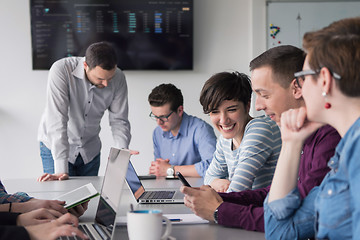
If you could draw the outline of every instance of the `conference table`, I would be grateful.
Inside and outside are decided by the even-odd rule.
[[[70,179],[65,181],[59,181],[37,182],[36,179],[4,179],[3,183],[9,193],[21,192],[25,192],[34,197],[40,199],[53,199],[63,194],[88,183],[91,182],[98,191],[101,191],[103,176],[97,176],[95,177],[70,177]],[[201,224],[173,224],[172,229],[171,236],[176,239],[181,240],[198,240],[202,239],[211,240],[223,239],[229,240],[233,239],[256,240],[265,239],[264,233],[248,231],[241,229],[224,227],[213,223],[203,223]],[[125,216],[130,209],[132,203],[135,209],[158,209],[162,210],[164,214],[192,214],[191,210],[187,208],[184,204],[138,204],[126,184],[124,184],[120,203],[120,211],[118,215]],[[148,190],[169,189],[179,189],[182,184],[179,180],[167,180],[163,178],[142,180],[143,187]],[[83,216],[80,217],[80,222],[90,222],[94,221],[97,205],[100,197],[97,197],[90,200],[89,207]],[[186,178],[192,187],[197,187],[201,186],[203,182],[203,178]],[[118,228],[116,236],[120,236],[120,239],[128,239],[126,226]]]

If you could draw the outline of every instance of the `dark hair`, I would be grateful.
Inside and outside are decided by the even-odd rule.
[[[148,101],[151,106],[158,107],[162,106],[168,103],[170,103],[170,109],[173,111],[177,111],[178,107],[183,105],[183,96],[180,89],[176,88],[173,84],[161,84],[153,89],[151,93],[150,93],[148,97]]]
[[[328,26],[318,31],[309,32],[304,35],[303,41],[303,45],[308,54],[309,66],[314,70],[318,70],[324,67],[328,68],[331,73],[336,73],[341,76],[340,80],[335,80],[341,92],[350,97],[356,97],[360,96],[360,76],[359,72],[360,60],[360,17],[344,19],[334,22]]]
[[[106,42],[99,42],[91,44],[88,48],[87,48],[85,56],[85,60],[90,69],[92,69],[98,66],[106,70],[111,70],[115,68],[117,64],[117,58],[115,49],[114,49],[110,43]]]
[[[214,75],[207,80],[204,85],[201,92],[200,97],[200,102],[203,107],[203,111],[207,114],[214,110],[218,108],[221,103],[225,100],[234,100],[242,102],[244,104],[245,108],[251,100],[252,89],[249,77],[245,74],[237,72],[230,73],[228,72],[221,72]]]
[[[273,80],[279,83],[283,88],[287,89],[294,78],[294,73],[302,70],[305,58],[305,54],[304,51],[296,47],[289,45],[282,45],[270,49],[266,51],[257,57],[253,59],[250,63],[250,72],[257,68],[268,66],[272,69],[273,76]]]

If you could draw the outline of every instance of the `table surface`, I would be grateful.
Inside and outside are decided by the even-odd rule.
[[[60,195],[91,182],[100,193],[103,177],[99,177],[71,177],[69,180],[63,181],[37,182],[36,179],[11,179],[3,180],[3,183],[9,193],[20,192],[18,191],[26,192],[31,196],[41,199],[53,199]],[[185,239],[189,240],[208,239],[206,240],[227,239],[240,239],[253,240],[264,239],[264,233],[255,232],[234,228],[229,228],[215,224],[211,223],[207,224],[194,224],[190,225],[182,224],[173,224],[171,236],[179,240]],[[133,204],[135,209],[161,209],[164,214],[180,214],[193,213],[183,204],[138,204],[133,196],[130,192],[128,186],[124,184],[120,205],[120,216],[125,216],[130,207],[130,204]],[[179,180],[165,180],[165,177],[156,179],[142,180],[142,183],[146,189],[179,189],[182,184]],[[90,201],[89,208],[84,215],[80,217],[80,222],[92,222],[94,219],[99,198],[98,196]],[[203,181],[202,178],[187,178],[188,182],[195,187],[201,186]],[[128,239],[126,227],[118,229],[117,234],[122,239]]]

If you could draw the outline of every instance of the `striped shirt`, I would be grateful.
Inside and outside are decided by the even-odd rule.
[[[232,139],[226,139],[221,135],[218,139],[215,153],[214,151],[213,159],[206,173],[204,180],[204,184],[209,184],[216,179],[227,179],[231,182],[227,192],[241,191],[249,189],[256,189],[266,187],[271,183],[281,148],[281,139],[280,130],[276,123],[266,116],[262,116],[253,119],[246,125],[243,138],[240,145],[237,149],[232,150]]]

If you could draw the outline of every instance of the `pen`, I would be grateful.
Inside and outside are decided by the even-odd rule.
[[[172,222],[181,222],[183,220],[181,219],[168,219]]]
[[[168,219],[172,222],[181,222],[183,220],[181,219]],[[165,220],[162,221],[165,222]]]

